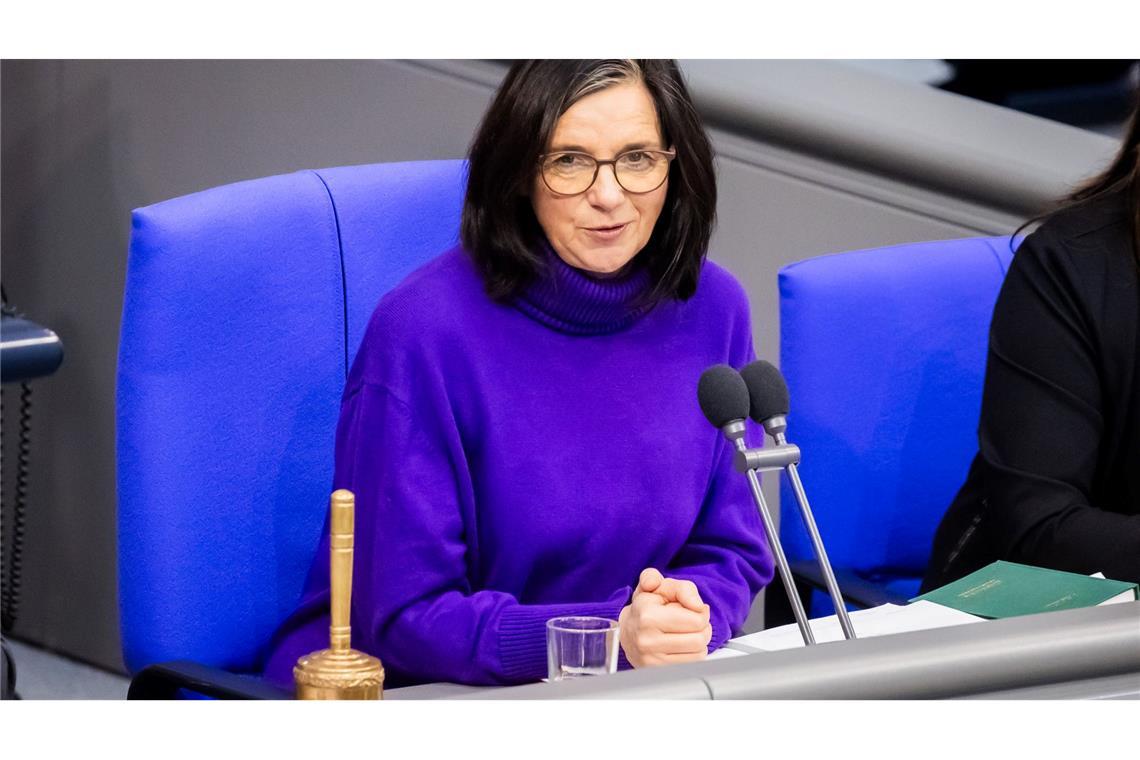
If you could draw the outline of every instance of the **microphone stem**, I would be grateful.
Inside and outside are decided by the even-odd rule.
[[[796,497],[800,511],[810,538],[830,596],[833,602],[840,625],[846,639],[855,639],[856,636],[844,602],[807,499],[798,471],[798,466],[794,462],[788,464],[786,469]],[[778,445],[786,445],[786,438],[783,433],[778,433],[773,437]]]
[[[796,587],[776,530],[760,487],[759,480],[754,470],[748,469],[746,474],[763,523],[776,564],[805,645],[812,645],[816,643]],[[744,451],[747,447],[742,438],[737,438],[734,442],[738,450]]]

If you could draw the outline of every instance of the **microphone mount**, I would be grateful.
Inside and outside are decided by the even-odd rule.
[[[796,445],[785,444],[769,448],[749,448],[737,449],[734,458],[734,467],[739,472],[744,473],[750,470],[760,472],[786,469],[790,464],[798,464],[800,460],[800,450]]]

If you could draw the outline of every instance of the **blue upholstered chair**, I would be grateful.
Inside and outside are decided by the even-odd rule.
[[[117,435],[120,604],[124,659],[132,675],[148,669],[148,686],[131,691],[166,694],[188,684],[213,696],[273,695],[227,673],[249,673],[260,667],[271,634],[298,602],[328,508],[335,427],[345,376],[378,298],[412,270],[457,242],[466,166],[459,160],[345,167],[270,177],[223,186],[135,210],[121,333],[117,394]]]
[[[904,601],[916,594],[930,555],[933,533],[964,479],[977,446],[976,432],[992,308],[1012,256],[1009,237],[928,242],[824,256],[788,265],[780,271],[781,367],[791,392],[788,437],[804,451],[800,474],[845,598],[857,607]],[[790,562],[801,579],[819,582],[814,557],[790,489],[785,481],[781,495],[781,538]],[[816,592],[812,616],[833,613],[829,596]],[[782,593],[769,595],[769,610],[780,609]],[[787,619],[781,610],[768,623]]]

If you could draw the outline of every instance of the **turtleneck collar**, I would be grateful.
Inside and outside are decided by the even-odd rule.
[[[543,257],[547,267],[515,299],[515,306],[535,320],[558,331],[575,335],[595,335],[617,332],[630,326],[651,308],[644,298],[650,286],[649,273],[635,261],[628,270],[614,277],[598,278],[563,261],[548,244],[543,244]]]

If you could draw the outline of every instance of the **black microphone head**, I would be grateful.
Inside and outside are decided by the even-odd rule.
[[[739,372],[747,387],[750,403],[749,415],[754,421],[761,423],[776,416],[787,416],[789,409],[789,392],[785,381],[780,371],[768,361],[756,360],[746,366]]]
[[[743,420],[748,416],[749,408],[748,388],[739,373],[728,364],[719,364],[708,368],[701,374],[698,385],[698,399],[701,410],[713,426],[719,429],[735,420]]]

